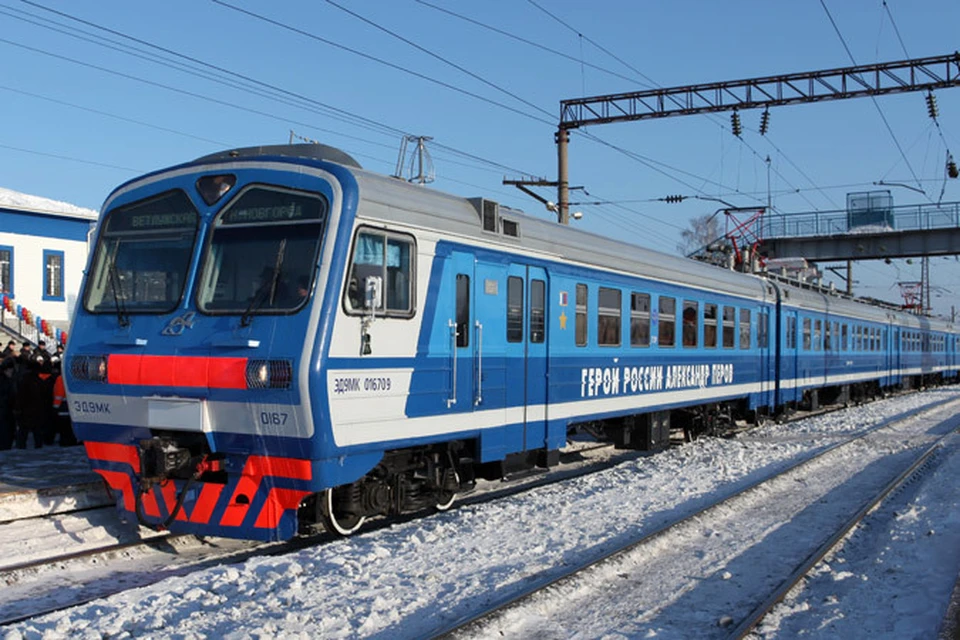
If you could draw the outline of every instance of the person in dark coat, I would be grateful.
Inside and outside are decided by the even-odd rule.
[[[54,380],[49,371],[49,366],[45,367],[36,360],[31,359],[26,366],[26,371],[20,380],[17,388],[15,409],[18,415],[18,428],[16,434],[16,446],[20,449],[25,449],[29,434],[33,434],[34,448],[41,448],[44,443],[51,444],[53,440],[53,388]]]
[[[11,449],[14,441],[16,426],[14,411],[16,388],[14,374],[16,365],[14,357],[7,357],[0,360],[0,450],[6,450]]]
[[[38,343],[38,346],[34,354],[34,359],[35,359],[41,362],[41,366],[45,361],[49,366],[51,363],[51,355],[47,350],[45,341],[41,339]]]

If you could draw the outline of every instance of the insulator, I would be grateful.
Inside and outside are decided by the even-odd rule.
[[[739,114],[737,111],[733,111],[731,118],[732,131],[735,136],[740,137],[742,132],[742,128]]]
[[[951,156],[947,163],[947,173],[950,178],[955,179],[960,175],[957,164]]]
[[[928,112],[930,118],[936,120],[938,116],[938,108],[935,95],[931,92],[926,95],[926,100]]]
[[[765,135],[769,127],[769,123],[770,115],[768,110],[765,110],[761,116],[760,126],[759,131],[761,135]]]
[[[669,195],[664,198],[665,202],[670,203],[676,203],[681,202],[685,197],[681,195]]]

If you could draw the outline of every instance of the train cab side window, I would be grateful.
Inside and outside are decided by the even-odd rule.
[[[822,334],[822,321],[817,319],[814,323],[813,346],[814,351],[820,351],[822,348],[822,342],[821,338]]]
[[[600,287],[598,295],[598,344],[602,346],[619,346],[621,342],[621,303],[622,295],[620,290],[610,288]]]
[[[840,347],[842,351],[848,351],[848,325],[845,323],[841,325],[841,336],[840,338],[841,342]]]
[[[797,333],[796,318],[791,316],[787,318],[786,327],[786,347],[789,349],[796,349],[797,345]]]
[[[588,296],[587,285],[583,284],[576,284],[576,301],[575,340],[577,346],[586,346],[588,337],[587,326]]]
[[[379,277],[381,281],[381,304],[377,311],[389,316],[410,317],[413,313],[413,268],[414,244],[412,238],[397,234],[389,234],[367,230],[358,232],[353,249],[353,262],[351,267],[345,300],[348,310],[363,312],[364,308],[366,284],[369,278]]]
[[[670,297],[666,297],[660,296],[658,302],[659,315],[658,324],[658,342],[660,347],[666,348],[675,346],[676,299]]]
[[[531,343],[543,343],[545,339],[545,280],[531,280],[530,287],[530,339]]]
[[[685,347],[696,347],[698,344],[698,335],[699,329],[698,325],[699,313],[698,304],[696,301],[684,300],[683,304],[682,327],[682,345]]]
[[[717,348],[717,323],[718,319],[717,314],[717,304],[705,303],[704,308],[704,347],[709,348]]]
[[[648,347],[650,344],[650,295],[636,292],[631,292],[631,325],[630,329],[631,339],[631,346],[636,347]]]
[[[524,293],[523,288],[524,283],[523,278],[510,276],[507,282],[507,341],[511,343],[523,342]]]
[[[456,279],[456,347],[465,347],[469,346],[470,329],[470,279],[468,275],[462,274],[457,274]]]
[[[803,337],[802,348],[806,351],[810,351],[812,347],[811,336],[812,331],[811,328],[811,318],[803,318]]]
[[[736,328],[735,323],[736,311],[735,307],[725,306],[722,313],[723,332],[722,341],[723,347],[731,349],[735,347],[735,334]]]
[[[740,309],[739,336],[740,338],[739,343],[740,349],[750,349],[751,343],[751,313],[749,309]]]

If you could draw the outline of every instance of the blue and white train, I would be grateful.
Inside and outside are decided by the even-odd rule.
[[[583,428],[628,448],[654,449],[665,445],[671,427],[699,434],[737,417],[752,418],[819,401],[854,400],[883,390],[957,378],[957,330],[948,324],[674,257],[530,217],[483,199],[465,200],[362,170],[349,155],[321,144],[236,149],[146,175],[118,187],[105,202],[71,331],[66,379],[71,416],[93,466],[115,492],[121,514],[153,527],[194,534],[282,540],[319,524],[338,534],[351,534],[370,516],[449,506],[477,478],[499,478],[517,468],[554,465],[570,433]]]

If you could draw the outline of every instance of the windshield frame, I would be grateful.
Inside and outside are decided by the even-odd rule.
[[[281,185],[262,182],[253,182],[245,185],[229,199],[209,222],[195,276],[195,285],[193,295],[193,302],[197,312],[205,316],[238,316],[248,321],[252,316],[286,316],[298,313],[311,302],[319,268],[319,262],[325,237],[329,226],[331,207],[329,196],[320,191],[293,188]],[[210,302],[201,300],[210,284],[206,281],[211,277],[208,272],[213,255],[214,241],[218,231],[225,228],[232,230],[266,227],[272,229],[279,227],[313,226],[320,225],[320,231],[316,238],[308,276],[307,295],[294,306],[279,308],[267,308],[251,303],[243,307],[239,306],[226,309],[211,309],[206,306]],[[222,221],[245,195],[252,190],[262,190],[308,198],[319,201],[321,205],[321,210],[318,218],[278,223],[274,222],[235,222],[224,225]]]
[[[172,188],[149,196],[114,206],[102,216],[88,272],[80,298],[84,311],[94,315],[116,315],[123,327],[125,315],[164,315],[172,312],[180,306],[190,285],[194,258],[203,221],[203,216],[187,192],[181,188]],[[164,306],[145,307],[134,304],[123,295],[123,288],[116,290],[117,281],[96,288],[96,280],[104,278],[111,280],[117,276],[116,260],[119,246],[127,239],[136,242],[164,233],[164,229],[137,231],[111,232],[109,228],[112,217],[137,206],[144,206],[168,197],[178,193],[189,206],[194,218],[194,227],[189,249],[184,251],[185,258],[176,299],[167,301]],[[91,306],[91,297],[97,289],[103,289],[101,301],[96,307]],[[187,227],[180,227],[179,233],[187,234]],[[168,233],[176,228],[166,229]],[[112,251],[112,255],[104,254]]]

